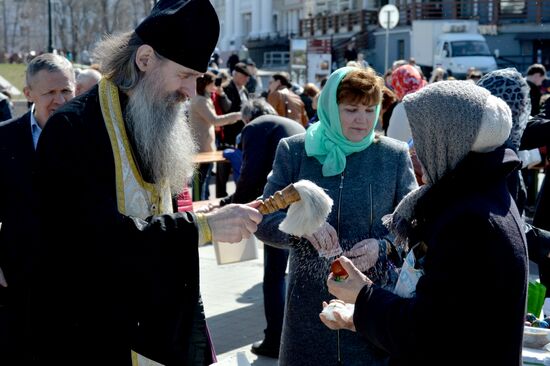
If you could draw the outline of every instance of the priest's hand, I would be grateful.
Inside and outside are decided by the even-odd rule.
[[[361,289],[365,286],[372,286],[373,282],[356,267],[353,264],[348,258],[342,256],[337,259],[348,274],[347,278],[343,280],[336,280],[334,274],[330,272],[327,282],[328,291],[339,299],[347,303],[354,304]]]
[[[211,212],[205,214],[212,234],[212,242],[225,242],[236,243],[248,238],[257,230],[257,226],[262,220],[262,215],[257,209],[261,202],[259,201],[254,201],[247,204],[229,204]]]
[[[206,205],[204,205],[194,210],[195,213],[206,213],[211,212],[219,208],[220,206],[218,201],[218,204],[215,204],[209,203]]]
[[[3,287],[7,287],[8,285],[2,270],[0,267],[0,286]]]

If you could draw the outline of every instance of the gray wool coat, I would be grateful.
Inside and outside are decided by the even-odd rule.
[[[275,160],[263,194],[264,199],[297,180],[307,179],[322,187],[335,202],[327,221],[339,232],[340,244],[343,250],[348,250],[359,241],[369,238],[388,238],[388,233],[381,220],[384,215],[391,213],[402,198],[417,186],[406,143],[385,137],[379,137],[366,149],[348,156],[345,172],[339,175],[324,178],[321,172],[322,166],[317,159],[306,155],[304,144],[305,133],[280,140]],[[279,361],[282,366],[337,365],[337,332],[328,329],[319,319],[319,314],[322,310],[322,302],[334,298],[327,291],[326,282],[331,260],[321,257],[307,240],[295,241],[277,228],[286,215],[285,211],[280,211],[264,217],[255,235],[265,243],[277,247],[290,249],[289,281]],[[340,331],[341,356],[345,365],[386,365],[386,356],[354,332]],[[340,208],[340,217],[338,220],[338,208]]]

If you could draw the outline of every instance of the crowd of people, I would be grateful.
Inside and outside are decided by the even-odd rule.
[[[92,365],[103,359],[106,364],[134,365],[138,355],[165,365],[210,365],[215,359],[200,295],[198,246],[214,242],[238,242],[255,234],[265,245],[263,289],[266,326],[264,339],[251,345],[255,354],[279,359],[280,365],[404,365],[471,364],[474,356],[478,363],[521,366],[522,339],[528,283],[528,259],[538,264],[541,282],[550,288],[550,227],[549,180],[531,197],[532,174],[546,167],[550,103],[541,88],[547,74],[543,65],[533,64],[524,76],[512,67],[483,74],[473,68],[461,82],[436,68],[428,79],[413,60],[398,60],[382,75],[373,70],[351,43],[345,53],[347,65],[333,71],[319,86],[311,82],[298,91],[287,72],[276,72],[264,87],[253,60],[236,55],[227,62],[229,73],[219,68],[219,18],[208,0],[158,0],[151,13],[132,31],[103,39],[93,54],[99,65],[78,71],[66,58],[49,52],[35,57],[27,64],[24,94],[31,108],[21,116],[15,116],[9,95],[0,94],[0,205],[0,365]],[[288,210],[261,215],[258,202],[299,180],[309,180],[323,189],[334,204],[326,220],[315,232],[298,237],[280,230]],[[210,183],[215,179],[217,201],[198,211],[179,211],[173,201],[184,189],[195,188],[201,200],[210,200]],[[491,304],[498,295],[499,306],[492,309],[491,337],[479,330],[480,303]],[[195,153],[223,150],[232,163],[194,165]],[[440,322],[452,317],[453,332],[442,338]],[[329,272],[337,260],[349,274],[344,279]],[[335,310],[331,318],[323,309],[337,303],[354,312]],[[448,344],[461,345],[461,351],[447,358]],[[489,271],[496,280],[488,284],[480,279],[480,274]],[[233,171],[235,190],[230,195],[226,186]]]

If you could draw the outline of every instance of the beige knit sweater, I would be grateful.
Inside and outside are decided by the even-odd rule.
[[[221,126],[237,122],[241,117],[240,112],[234,112],[222,115],[218,115],[216,114],[213,102],[210,96],[196,95],[191,101],[189,111],[189,120],[193,135],[198,144],[199,152],[207,152],[216,150],[215,141],[215,126]]]

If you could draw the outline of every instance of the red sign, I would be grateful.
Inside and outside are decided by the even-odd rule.
[[[329,39],[310,39],[308,42],[308,53],[321,54],[331,53],[331,40]]]

